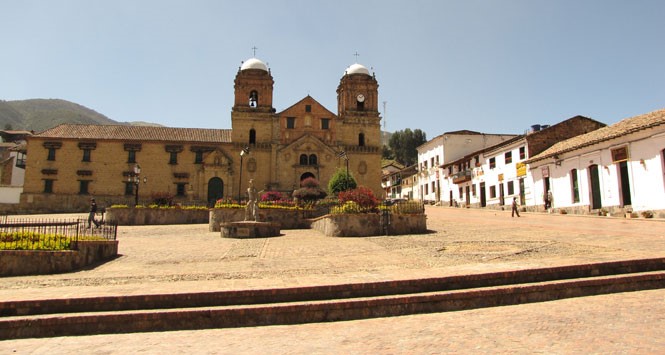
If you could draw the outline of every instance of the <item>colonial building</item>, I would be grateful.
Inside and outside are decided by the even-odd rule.
[[[401,183],[401,196],[396,196],[397,198],[401,198],[411,200],[416,199],[420,200],[420,196],[418,194],[418,177],[417,166],[416,164],[406,167],[399,172]]]
[[[401,172],[404,168],[404,166],[398,162],[394,160],[390,160],[383,163],[382,168],[382,187],[384,191],[383,197],[387,199],[401,198]]]
[[[449,201],[453,199],[448,195],[444,197],[442,191],[450,191],[447,186],[442,190],[441,184],[442,180],[441,170],[441,166],[465,156],[471,152],[494,145],[514,137],[516,135],[504,134],[485,134],[472,131],[464,130],[462,131],[448,132],[438,136],[418,147],[418,187],[419,191],[413,193],[428,203],[438,203],[443,199]]]
[[[443,180],[441,185],[444,189],[443,194],[448,196],[448,205],[460,204],[467,206],[484,207],[488,206],[497,208],[511,203],[513,197],[517,197],[520,204],[536,210],[540,193],[534,188],[530,170],[526,166],[527,159],[540,153],[558,142],[602,128],[605,124],[583,116],[576,116],[553,125],[534,125],[532,131],[524,135],[520,135],[484,149],[472,152],[459,159],[443,165]]]
[[[15,204],[19,203],[21,193],[23,188],[25,173],[26,141],[26,137],[30,136],[33,132],[27,131],[4,130],[0,132],[0,204]],[[3,206],[0,206],[0,210],[4,210]]]
[[[628,211],[650,211],[657,214],[661,217],[665,216],[665,109],[622,120],[617,123],[558,143],[527,160],[534,182],[536,204],[543,205],[543,195],[548,188],[553,194],[553,207],[557,210],[565,210],[570,213],[595,213],[603,211],[621,215]]]
[[[366,67],[356,63],[346,69],[337,88],[338,109],[336,115],[309,95],[279,113],[273,106],[274,80],[270,69],[260,60],[252,57],[240,66],[234,82],[235,96],[231,114],[232,129],[212,129],[118,126],[62,125],[35,135],[29,139],[25,187],[21,200],[24,207],[35,210],[79,210],[85,207],[90,196],[98,197],[98,201],[110,203],[122,200],[131,201],[134,195],[146,202],[155,194],[168,194],[176,196],[176,200],[211,204],[219,198],[243,199],[250,178],[259,189],[289,192],[299,187],[301,181],[308,177],[316,177],[324,188],[338,168],[347,167],[359,185],[370,187],[377,196],[381,196],[381,154],[380,117],[378,109],[378,81]],[[137,177],[136,166],[141,168]]]

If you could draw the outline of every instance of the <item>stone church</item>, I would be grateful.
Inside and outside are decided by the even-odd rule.
[[[298,188],[304,178],[315,177],[324,189],[337,169],[348,169],[359,185],[370,187],[377,196],[381,198],[381,143],[377,79],[365,66],[355,63],[345,70],[337,88],[338,109],[336,115],[309,95],[279,113],[273,106],[274,81],[270,68],[259,59],[252,58],[242,63],[234,80],[234,103],[231,114],[232,129],[213,129],[96,125],[61,125],[32,136],[28,141],[25,184],[20,204],[24,210],[79,210],[85,207],[91,195],[103,203],[131,202],[136,197],[143,202],[149,202],[152,195],[165,193],[175,196],[181,202],[213,203],[220,198],[243,199],[250,178],[259,189],[280,191],[289,193]]]

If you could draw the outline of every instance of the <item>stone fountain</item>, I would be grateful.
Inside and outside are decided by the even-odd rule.
[[[259,221],[259,211],[257,199],[257,191],[253,184],[253,179],[250,179],[247,191],[248,201],[245,210],[245,216],[244,221],[237,221],[224,223],[220,224],[221,237],[230,238],[257,238],[273,237],[281,235],[279,223],[263,222]]]

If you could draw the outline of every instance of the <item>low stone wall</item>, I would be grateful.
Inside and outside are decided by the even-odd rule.
[[[309,221],[304,216],[305,211],[299,210],[271,209],[268,208],[264,209],[259,209],[259,216],[258,221],[263,222],[278,223],[281,229],[302,229],[310,227]],[[209,211],[209,232],[221,232],[220,225],[226,223],[244,221],[246,211],[242,208],[216,208]]]
[[[117,257],[118,247],[118,241],[78,241],[78,250],[58,251],[46,251],[12,250],[0,251],[0,276],[38,275],[69,272],[75,270],[107,260]]]
[[[391,214],[387,234],[380,222],[382,217],[380,214],[337,214],[335,215],[327,215],[316,219],[312,222],[311,227],[327,236],[336,237],[360,237],[386,235],[418,234],[427,232],[426,223],[426,215],[422,214]]]
[[[106,210],[105,219],[110,222],[114,221],[121,225],[158,225],[181,224],[203,224],[209,222],[209,210],[193,209],[179,209],[171,208],[167,209],[151,208],[110,208]]]

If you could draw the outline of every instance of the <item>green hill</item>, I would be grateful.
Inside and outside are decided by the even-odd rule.
[[[8,126],[15,130],[32,130],[36,132],[42,131],[56,126],[63,123],[82,124],[120,124],[125,125],[133,123],[124,123],[115,121],[93,110],[78,104],[64,100],[56,99],[28,99],[30,100],[7,101],[0,100],[0,129],[4,129]],[[136,125],[150,125],[147,123],[136,123]]]

